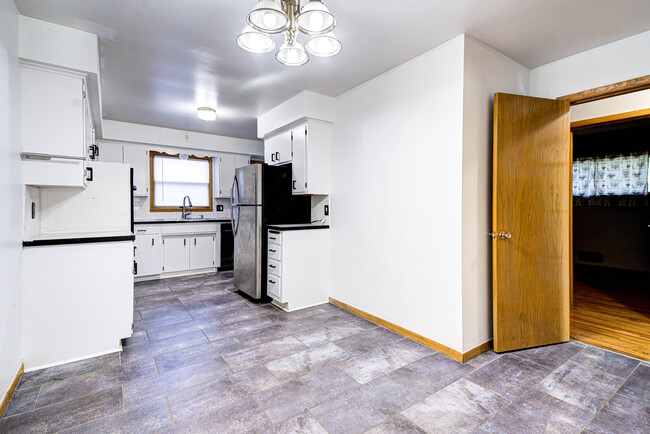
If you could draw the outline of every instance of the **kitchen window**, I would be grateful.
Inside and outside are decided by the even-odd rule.
[[[211,212],[213,208],[213,196],[212,159],[208,157],[200,157],[184,154],[175,155],[151,151],[150,156],[150,212],[178,212],[182,208],[184,196],[189,196],[192,204],[191,210]]]

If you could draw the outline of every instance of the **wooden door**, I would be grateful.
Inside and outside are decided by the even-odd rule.
[[[501,352],[568,341],[570,328],[569,290],[570,286],[570,262],[571,158],[568,102],[497,93],[494,102],[493,183],[493,319],[495,351]]]

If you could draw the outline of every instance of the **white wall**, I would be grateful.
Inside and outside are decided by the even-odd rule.
[[[332,149],[332,214],[336,216],[331,229],[331,296],[337,299],[457,350],[462,350],[461,315],[461,213],[463,66],[464,37],[461,36],[382,75],[338,97]]]
[[[492,307],[491,240],[488,235],[491,229],[492,189],[492,121],[494,93],[499,92],[527,95],[528,91],[529,77],[530,71],[525,67],[466,36],[465,43],[464,96],[463,101],[462,210],[462,257],[463,353],[492,339]]]
[[[643,76],[650,74],[650,31],[593,49],[546,65],[537,68],[531,71],[530,88],[531,95],[540,97],[553,98]]]
[[[571,106],[570,113],[570,117],[572,122],[590,119],[639,110],[644,110],[650,108],[650,89],[642,91],[639,91],[577,105]]]
[[[1,281],[0,288],[0,399],[4,396],[20,367],[22,360],[22,281],[21,277],[22,237],[22,196],[23,192],[20,159],[20,118],[18,51],[18,14],[13,0],[0,0],[0,204],[0,271]]]

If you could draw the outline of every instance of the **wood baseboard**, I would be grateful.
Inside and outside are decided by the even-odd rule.
[[[11,385],[0,403],[0,417],[1,419],[8,406],[10,400],[24,372],[24,364],[22,364],[18,371]]]
[[[330,297],[329,299],[331,303],[375,323],[391,330],[401,335],[416,341],[424,345],[461,362],[465,362],[477,356],[482,353],[492,349],[492,340],[485,343],[464,353],[458,351],[430,339],[390,322]]]

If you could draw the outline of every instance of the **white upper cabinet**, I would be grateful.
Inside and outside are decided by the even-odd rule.
[[[231,198],[232,185],[235,173],[235,157],[231,155],[223,155],[214,159],[219,163],[214,165],[217,172],[214,180],[219,182],[215,189],[215,198]]]
[[[279,165],[289,163],[292,161],[292,146],[291,131],[286,131],[264,141],[265,163],[271,165]]]
[[[21,107],[22,129],[22,154],[41,154],[66,158],[83,159],[86,154],[86,131],[91,127],[86,127],[86,120],[84,79],[82,75],[28,65],[21,65]]]
[[[214,159],[214,168],[215,172],[214,179],[216,184],[215,187],[215,198],[231,198],[232,186],[236,169],[248,165],[250,161],[250,156],[246,155],[223,155]]]
[[[307,131],[307,125],[292,130],[292,147],[293,151],[292,170],[292,190],[293,194],[306,194],[308,190],[306,157]]]
[[[138,146],[124,146],[123,153],[123,159],[124,163],[128,164],[134,169],[133,178],[133,184],[138,188],[132,193],[136,196],[149,196],[149,152],[146,148]],[[100,151],[100,159],[101,157],[101,149]]]
[[[296,127],[265,140],[265,162],[274,165],[292,162],[292,188],[293,194],[323,195],[329,195],[331,179],[330,170],[331,138],[331,123],[308,119],[308,121]],[[283,158],[277,158],[287,154],[291,158],[287,161]],[[285,147],[288,142],[288,151],[276,151]]]

